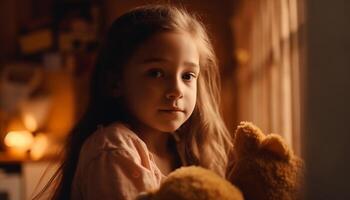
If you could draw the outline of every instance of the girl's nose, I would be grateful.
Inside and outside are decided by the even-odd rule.
[[[174,81],[171,85],[167,92],[166,93],[166,98],[170,100],[175,100],[179,99],[183,97],[183,92],[181,91],[179,83],[176,81]]]
[[[167,99],[172,100],[176,100],[182,98],[182,93],[178,92],[170,92],[172,93],[167,93],[166,96]]]

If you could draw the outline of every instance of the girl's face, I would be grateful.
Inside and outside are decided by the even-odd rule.
[[[136,126],[146,128],[154,131],[167,132],[172,132],[178,129],[190,116],[195,108],[197,93],[197,79],[200,71],[199,62],[199,54],[195,42],[189,34],[173,32],[163,32],[154,35],[140,46],[135,52],[124,68],[121,84],[121,94],[125,100],[129,111],[136,122]]]

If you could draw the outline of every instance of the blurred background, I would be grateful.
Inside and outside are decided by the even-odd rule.
[[[308,161],[307,190],[305,199],[349,199],[347,179],[343,172],[349,167],[347,142],[350,134],[346,126],[349,122],[349,70],[350,66],[349,55],[350,16],[345,11],[350,8],[349,3],[339,0],[334,1],[331,6],[323,0],[222,0],[218,1],[206,0],[173,0],[168,2],[178,5],[182,5],[201,16],[208,29],[218,57],[222,80],[222,111],[226,124],[233,133],[239,121],[252,121],[266,133],[280,133],[296,153]],[[95,58],[100,42],[113,20],[126,11],[136,6],[163,1],[139,0],[0,0],[0,200],[30,199],[31,195],[42,187],[56,168],[60,160],[59,155],[68,133],[83,113],[88,102],[88,85]]]

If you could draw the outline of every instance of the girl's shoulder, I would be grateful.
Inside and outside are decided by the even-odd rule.
[[[144,142],[125,124],[118,122],[109,125],[104,127],[102,126],[98,127],[96,131],[90,136],[87,139],[84,143],[81,152],[81,156],[87,155],[91,158],[96,156],[102,152],[113,152],[111,151],[122,153],[132,154],[132,155],[141,153],[138,151],[147,151],[147,148]]]

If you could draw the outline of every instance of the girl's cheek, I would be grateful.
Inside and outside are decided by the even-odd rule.
[[[139,96],[148,96],[146,97],[150,98],[154,95],[158,93],[160,93],[162,85],[159,82],[158,84],[154,83],[142,83],[144,84],[140,84],[139,88],[139,92],[137,92],[141,95]]]

